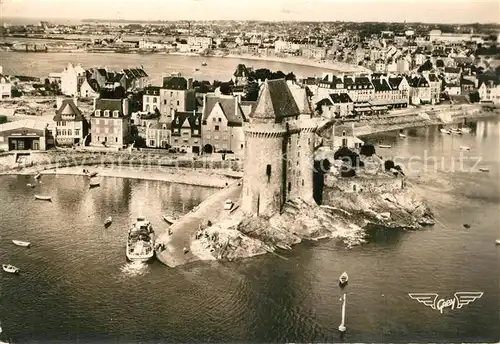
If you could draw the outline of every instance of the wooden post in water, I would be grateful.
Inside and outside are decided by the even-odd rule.
[[[343,297],[342,314],[342,319],[341,323],[338,328],[338,330],[342,333],[344,333],[346,331],[345,320],[345,316],[346,298],[346,294],[344,293]]]

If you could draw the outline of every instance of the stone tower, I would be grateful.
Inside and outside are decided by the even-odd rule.
[[[291,90],[299,109],[300,113],[299,117],[291,123],[289,137],[289,148],[291,151],[288,155],[291,167],[288,172],[287,198],[301,198],[308,201],[313,200],[313,174],[314,160],[315,134],[318,124],[318,120],[315,116],[305,89],[292,85]]]
[[[265,81],[261,86],[256,106],[249,116],[249,122],[244,124],[245,140],[245,152],[243,186],[241,204],[242,210],[247,213],[262,216],[270,216],[281,211],[283,205],[286,200],[288,139],[290,124],[299,117],[300,111],[288,86],[284,80]]]

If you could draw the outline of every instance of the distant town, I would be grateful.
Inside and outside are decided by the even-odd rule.
[[[500,103],[500,69],[497,65],[499,53],[500,36],[496,25],[467,25],[461,26],[417,24],[347,23],[174,22],[142,23],[99,23],[95,21],[85,21],[76,26],[58,25],[40,21],[39,25],[11,26],[4,24],[0,31],[3,51],[36,52],[72,51],[109,51],[133,53],[171,53],[207,56],[253,56],[260,59],[274,59],[304,63],[329,65],[321,77],[298,76],[240,64],[236,66],[231,80],[200,80],[178,73],[162,78],[160,84],[152,84],[149,73],[141,66],[112,70],[99,66],[85,66],[70,63],[41,79],[27,75],[9,75],[9,70],[0,70],[0,90],[3,110],[2,122],[11,121],[13,114],[36,115],[37,111],[25,110],[16,100],[54,99],[45,104],[53,108],[53,119],[47,127],[33,125],[41,139],[9,139],[10,132],[27,124],[16,122],[3,125],[0,135],[6,135],[0,146],[2,150],[47,149],[51,146],[90,146],[120,149],[144,147],[197,154],[218,152],[242,155],[244,151],[243,125],[255,107],[261,85],[265,80],[286,79],[290,88],[305,88],[316,114],[330,120],[353,122],[398,113],[418,113],[420,108],[435,110],[433,106]],[[354,66],[349,73],[333,72],[335,62]]]

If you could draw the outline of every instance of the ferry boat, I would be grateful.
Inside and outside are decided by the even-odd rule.
[[[147,262],[154,256],[155,234],[153,229],[151,223],[142,217],[138,217],[132,228],[129,230],[128,235],[126,249],[126,255],[128,260],[135,262]]]

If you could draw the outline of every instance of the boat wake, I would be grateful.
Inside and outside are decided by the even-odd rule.
[[[146,263],[138,262],[129,262],[120,268],[120,269],[123,274],[129,276],[138,276],[143,275],[146,273],[148,266]]]

